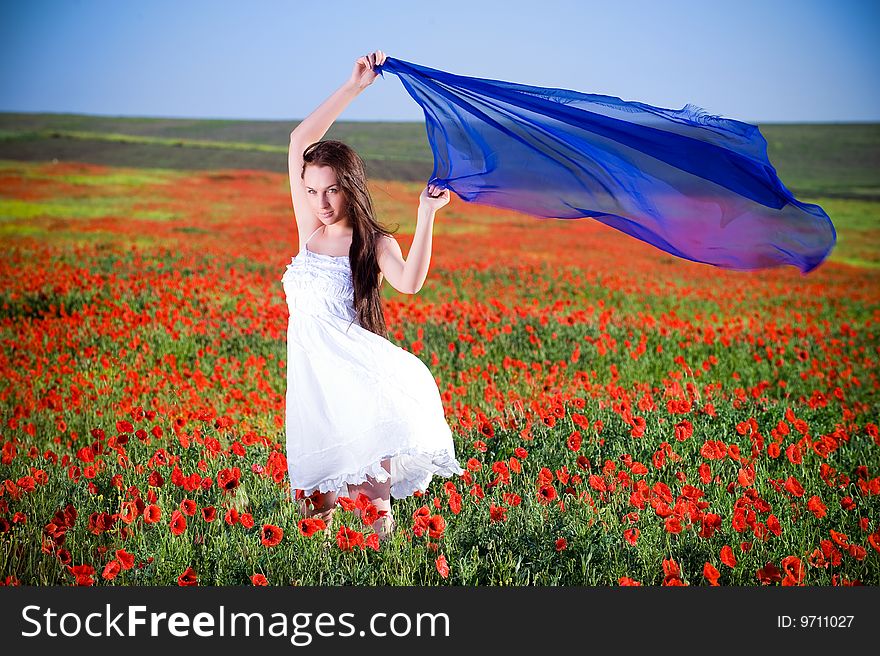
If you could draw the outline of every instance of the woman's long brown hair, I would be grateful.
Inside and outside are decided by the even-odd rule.
[[[353,227],[353,236],[349,254],[354,290],[354,305],[358,322],[364,328],[387,339],[388,333],[382,309],[378,277],[380,272],[377,255],[377,247],[382,236],[394,234],[377,222],[368,188],[364,162],[350,146],[339,141],[326,140],[311,144],[303,153],[304,166],[300,177],[304,177],[305,168],[310,165],[331,167],[336,173],[337,183],[344,191],[346,213]]]

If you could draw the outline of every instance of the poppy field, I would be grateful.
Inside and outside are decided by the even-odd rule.
[[[320,520],[300,520],[288,481],[284,437],[287,308],[280,279],[298,244],[286,174],[256,170],[176,170],[0,160],[1,390],[0,408],[0,583],[7,585],[565,585],[827,586],[880,584],[880,340],[880,237],[876,199],[815,197],[835,222],[839,242],[831,258],[805,277],[792,267],[740,273],[677,259],[595,221],[542,219],[464,202],[455,196],[435,217],[431,269],[420,293],[406,296],[383,283],[384,305],[391,341],[421,358],[435,376],[464,474],[451,480],[437,477],[423,494],[393,502],[398,528],[393,540],[380,545],[370,526],[373,508],[363,499],[341,499],[327,540]],[[375,179],[370,188],[380,223],[395,228],[405,256],[414,232],[420,183]]]

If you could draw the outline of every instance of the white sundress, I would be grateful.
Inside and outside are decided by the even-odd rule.
[[[347,485],[363,483],[369,475],[381,483],[391,478],[391,497],[406,498],[417,490],[425,491],[435,474],[445,477],[464,473],[455,456],[451,429],[446,421],[437,385],[430,370],[418,357],[361,326],[356,318],[352,277],[348,256],[331,256],[310,251],[307,244],[317,230],[306,241],[305,248],[292,259],[281,279],[289,311],[287,336],[286,453],[292,495],[298,488],[308,494],[317,490],[349,497]],[[382,461],[390,457],[390,473],[382,467]]]

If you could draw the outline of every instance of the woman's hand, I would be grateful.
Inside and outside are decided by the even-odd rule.
[[[420,207],[426,207],[435,212],[450,202],[450,193],[448,189],[441,189],[435,185],[430,184],[425,187],[420,196]]]
[[[373,68],[384,63],[386,56],[380,49],[370,54],[356,60],[349,82],[360,90],[364,89],[372,83],[378,75]]]

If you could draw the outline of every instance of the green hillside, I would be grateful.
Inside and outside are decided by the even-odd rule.
[[[0,113],[0,159],[35,161],[80,161],[98,164],[153,168],[192,169],[244,168],[286,172],[287,137],[298,121],[253,121],[110,117],[64,114]],[[880,200],[880,124],[763,124],[759,126],[767,140],[770,159],[786,186],[798,195]],[[338,122],[334,124],[325,138],[342,140],[356,149],[365,160],[370,177],[424,182],[430,175],[434,164],[422,122]]]

